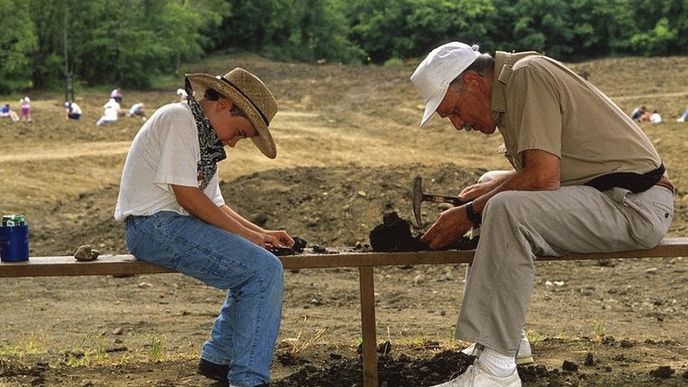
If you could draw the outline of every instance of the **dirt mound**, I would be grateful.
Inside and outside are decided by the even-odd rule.
[[[425,178],[427,190],[456,193],[462,187],[479,178],[480,172],[448,163],[430,166],[413,164],[390,167],[369,167],[350,165],[330,168],[318,167],[303,167],[270,170],[243,176],[233,181],[220,183],[223,195],[230,206],[257,224],[269,228],[282,228],[306,240],[310,245],[317,244],[324,246],[353,246],[357,243],[369,243],[368,236],[372,228],[381,221],[384,213],[396,210],[403,219],[412,219],[411,200],[411,181],[418,173]],[[72,254],[79,245],[90,244],[104,253],[120,253],[126,251],[122,225],[112,219],[118,187],[108,186],[102,189],[81,194],[72,201],[55,205],[46,219],[33,219],[31,243],[32,255],[46,255],[58,253]],[[423,207],[423,220],[429,222],[435,219],[441,205],[426,203]]]

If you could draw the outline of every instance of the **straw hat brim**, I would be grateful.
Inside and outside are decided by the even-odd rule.
[[[259,150],[267,157],[273,159],[276,157],[276,146],[268,127],[261,115],[250,101],[238,90],[214,76],[202,73],[196,74],[187,74],[186,76],[191,83],[195,94],[202,96],[207,88],[211,88],[222,94],[237,104],[254,126],[258,134],[256,137],[251,137],[252,141]]]

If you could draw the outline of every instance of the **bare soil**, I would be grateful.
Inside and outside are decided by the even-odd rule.
[[[390,210],[411,221],[411,179],[420,173],[428,191],[454,195],[486,170],[509,167],[498,151],[500,137],[460,133],[438,120],[422,131],[417,125],[423,108],[408,79],[414,63],[392,68],[276,63],[253,56],[213,58],[190,70],[222,73],[237,64],[255,72],[274,90],[282,108],[273,125],[279,153],[276,161],[262,158],[249,143],[239,145],[220,166],[223,193],[229,204],[246,216],[270,228],[284,228],[312,244],[333,247],[368,243],[368,234]],[[195,373],[198,353],[224,298],[223,292],[177,274],[125,277],[18,278],[0,280],[0,386],[209,386],[214,384]],[[540,263],[526,324],[537,364],[519,369],[525,385],[673,386],[688,385],[688,259],[684,258]],[[141,124],[137,119],[124,117],[114,125],[95,127],[108,93],[83,92],[77,100],[86,113],[80,122],[64,120],[60,96],[33,94],[34,122],[14,124],[0,119],[0,213],[25,213],[30,223],[32,256],[72,254],[79,245],[90,244],[104,253],[125,253],[121,225],[112,220],[122,165],[130,142]],[[466,344],[451,339],[463,288],[464,266],[441,266],[391,267],[375,269],[378,339],[389,352],[380,355],[380,382],[387,386],[429,386],[462,372],[468,360],[456,352]],[[283,322],[273,367],[274,386],[352,386],[361,384],[358,274],[349,269],[287,271]],[[688,123],[676,123],[675,118],[688,104],[688,58],[608,59],[574,64],[627,112],[642,104],[664,115],[665,123],[642,125],[661,153],[678,191],[672,236],[685,236],[688,224],[685,151]],[[176,100],[174,90],[125,91],[123,107],[142,101],[151,108]],[[444,206],[423,203],[423,219],[430,223]],[[0,102],[16,105],[15,98],[3,97]]]

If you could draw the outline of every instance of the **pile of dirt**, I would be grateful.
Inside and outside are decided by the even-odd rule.
[[[432,358],[412,357],[405,354],[397,355],[392,355],[388,353],[378,355],[378,382],[380,386],[395,387],[404,387],[429,386],[439,384],[456,377],[464,372],[474,362],[475,357],[466,355],[459,351],[444,350],[435,354]],[[362,386],[362,358],[344,358],[336,353],[331,353],[330,358],[322,364],[307,364],[298,371],[285,378],[272,383],[276,387],[316,386],[327,387],[355,387]],[[524,384],[536,386],[574,385],[585,384],[586,380],[585,375],[576,373],[577,369],[572,369],[561,371],[557,369],[549,369],[543,365],[518,366],[519,376]],[[389,342],[384,343],[389,346]]]
[[[300,236],[311,245],[332,246],[354,246],[358,243],[367,244],[370,231],[379,223],[385,213],[395,211],[406,219],[412,219],[411,184],[413,177],[419,174],[423,177],[428,190],[455,194],[463,187],[477,180],[482,172],[448,163],[430,166],[412,164],[389,167],[368,167],[353,165],[326,168],[322,167],[303,167],[270,170],[247,175],[230,182],[221,182],[221,190],[228,204],[240,213],[262,227],[273,229],[285,229],[292,235]],[[31,255],[72,254],[78,246],[88,244],[105,254],[116,254],[126,251],[122,225],[112,218],[117,195],[117,186],[107,186],[101,189],[80,194],[75,200],[56,204],[43,219],[32,219]],[[422,209],[426,227],[434,220],[441,209],[448,206],[424,202]]]

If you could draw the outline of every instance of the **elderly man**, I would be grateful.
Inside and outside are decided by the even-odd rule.
[[[223,146],[232,148],[240,141],[249,138],[266,157],[276,158],[276,148],[268,127],[277,110],[277,103],[273,95],[259,78],[244,69],[236,68],[223,76],[204,74],[188,74],[186,80],[187,101],[165,105],[156,111],[137,133],[125,162],[115,214],[116,220],[125,222],[127,248],[139,259],[184,273],[217,288],[227,290],[227,296],[200,355],[199,373],[212,379],[242,387],[269,385],[270,366],[280,325],[283,296],[283,272],[280,260],[267,248],[292,246],[294,241],[285,231],[264,229],[244,218],[226,204],[220,191],[217,163],[227,157]]]
[[[410,78],[427,103],[420,126],[426,125],[434,113],[449,120],[457,130],[475,130],[490,136],[498,129],[503,138],[507,157],[515,170],[462,189],[460,196],[469,203],[443,212],[422,237],[433,249],[445,246],[475,226],[480,225],[480,239],[467,283],[456,329],[458,338],[476,343],[478,359],[465,373],[441,386],[521,386],[515,362],[534,279],[535,256],[559,256],[571,252],[587,253],[650,248],[662,241],[673,219],[673,187],[666,177],[662,160],[642,130],[602,92],[561,63],[533,52],[510,53],[498,51],[493,57],[463,43],[453,42],[436,48],[420,64]]]

